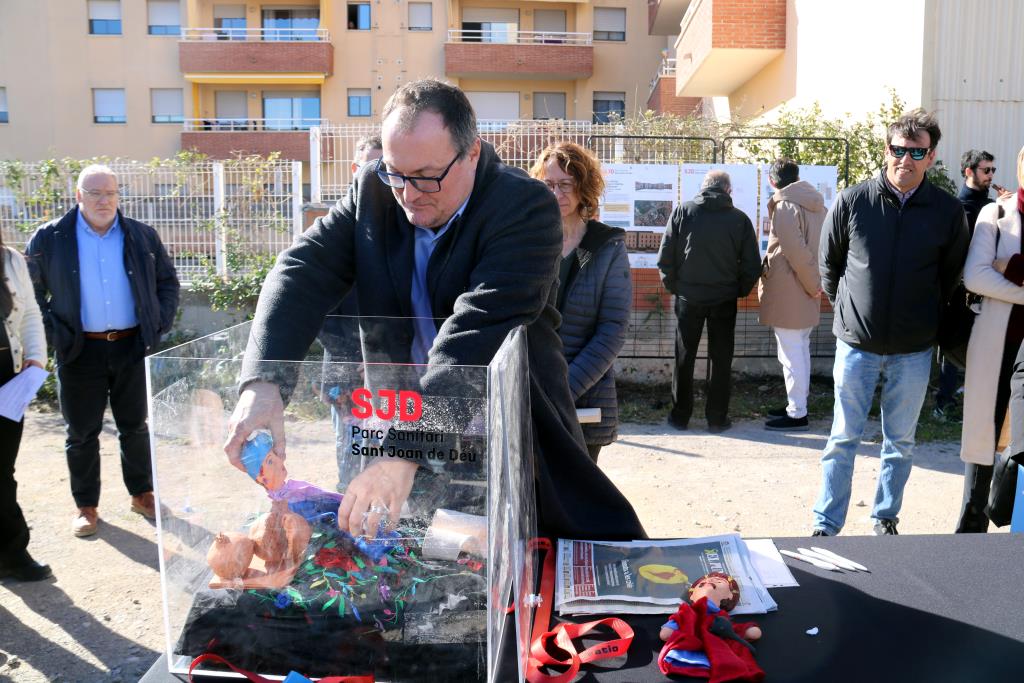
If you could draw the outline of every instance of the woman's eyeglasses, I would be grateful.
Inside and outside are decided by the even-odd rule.
[[[575,181],[571,180],[562,180],[558,181],[544,180],[543,182],[553,194],[556,190],[566,195],[574,191],[576,187]]]

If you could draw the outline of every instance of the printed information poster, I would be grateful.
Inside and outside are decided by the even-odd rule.
[[[673,164],[620,164],[611,163],[603,165],[606,187],[600,205],[600,220],[606,224],[628,230],[645,231],[663,233],[678,201],[678,166]]]
[[[800,165],[799,178],[808,182],[824,197],[826,211],[830,209],[838,194],[837,185],[837,166]],[[762,258],[766,252],[770,229],[770,221],[768,211],[768,203],[774,192],[769,182],[769,173],[770,165],[761,165],[761,194],[760,215],[758,227],[758,244]]]
[[[732,187],[732,200],[735,207],[747,214],[753,226],[757,226],[758,190],[758,166],[743,164],[706,164],[682,164],[680,185],[682,202],[691,201],[700,193],[701,184],[707,172],[713,169],[725,170],[729,175]]]

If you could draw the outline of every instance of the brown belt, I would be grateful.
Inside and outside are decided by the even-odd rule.
[[[135,335],[138,331],[139,327],[128,328],[130,329],[118,330],[110,330],[103,332],[84,332],[84,337],[88,339],[103,340],[110,342],[116,341],[125,338]]]

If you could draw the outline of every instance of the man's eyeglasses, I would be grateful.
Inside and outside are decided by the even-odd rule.
[[[566,179],[558,181],[545,180],[543,181],[550,191],[553,193],[557,190],[564,195],[566,195],[574,191],[576,187],[575,181]]]
[[[908,152],[912,159],[916,161],[923,160],[929,152],[931,150],[926,147],[908,147],[889,144],[889,149],[891,153],[896,159],[902,159]]]
[[[392,188],[401,189],[408,183],[418,191],[424,193],[436,193],[441,191],[441,183],[455,163],[461,158],[461,154],[457,154],[440,175],[435,177],[426,177],[410,176],[386,171],[382,158],[377,160],[376,173],[382,182]]]
[[[993,174],[996,172],[996,167],[980,167],[976,169],[976,173]]]
[[[119,197],[119,192],[117,191],[82,190],[82,193],[90,199],[94,201],[101,199],[114,200]]]

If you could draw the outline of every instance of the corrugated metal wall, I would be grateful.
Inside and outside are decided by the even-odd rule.
[[[995,155],[997,170],[995,182],[1012,189],[1016,187],[1016,155],[1024,143],[1024,6],[1024,0],[932,0],[931,17],[932,47],[930,75],[926,61],[926,78],[931,77],[932,107],[938,112],[943,133],[939,154],[954,175],[959,175],[959,156],[969,148],[985,149]]]

